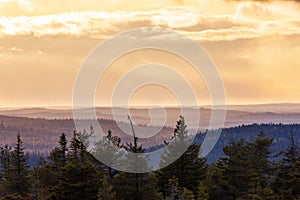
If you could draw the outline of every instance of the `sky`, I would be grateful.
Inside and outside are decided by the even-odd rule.
[[[216,65],[224,82],[227,104],[296,103],[300,103],[300,2],[296,0],[267,1],[215,0],[142,0],[136,1],[128,0],[0,0],[0,107],[72,106],[72,95],[75,81],[81,65],[96,46],[117,34],[136,28],[149,27],[166,28],[187,36],[204,47]],[[174,69],[186,79],[194,90],[199,103],[204,105],[212,103],[204,81],[200,76],[195,74],[189,63],[178,57],[166,52],[146,50],[125,55],[114,61],[99,81],[95,98],[96,106],[110,105],[114,87],[123,76],[136,66],[154,62],[165,64]],[[132,105],[147,105],[151,104],[172,105],[178,105],[178,97],[168,88],[155,84],[138,87],[127,101]],[[180,87],[180,82],[172,79],[172,75],[166,72],[164,76],[175,87]],[[156,75],[140,73],[136,79]],[[112,49],[119,48],[113,45]],[[127,102],[118,102],[122,105]]]

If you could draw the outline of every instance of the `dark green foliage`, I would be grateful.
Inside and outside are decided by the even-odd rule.
[[[0,168],[2,169],[0,173],[0,182],[3,182],[5,179],[5,173],[7,176],[7,170],[8,172],[11,158],[11,148],[6,145],[5,146],[0,148]]]
[[[97,199],[97,195],[103,179],[103,173],[91,155],[86,151],[86,147],[83,145],[83,141],[80,133],[74,132],[70,147],[68,147],[65,134],[62,134],[59,140],[59,147],[56,147],[51,153],[49,159],[50,162],[40,161],[40,165],[34,169],[35,181],[35,185],[37,189],[37,195],[38,199],[81,199],[85,196],[90,199]]]
[[[58,184],[58,175],[61,165],[58,169],[56,164],[51,162],[52,163],[47,162],[42,158],[41,158],[38,164],[33,170],[33,174],[34,182],[33,187],[34,185],[34,194],[37,198],[42,200],[46,199],[50,196],[51,190],[55,186]]]
[[[247,142],[243,140],[233,142],[229,145],[224,147],[225,158],[221,158],[218,163],[218,168],[221,172],[221,179],[218,187],[221,189],[221,193],[229,199],[233,199],[242,198],[251,199],[256,198],[254,199],[264,198],[264,193],[273,193],[270,188],[271,180],[273,173],[273,168],[272,164],[269,160],[271,151],[270,150],[271,144],[272,146],[273,139],[268,138],[261,132],[256,138],[253,143]]]
[[[106,163],[101,163],[102,168],[108,172],[108,179],[112,179],[113,177],[117,175],[117,171],[111,167],[116,168],[120,166],[121,162],[120,161],[123,155],[124,155],[123,151],[120,150],[122,146],[120,137],[112,136],[110,129],[107,136],[105,136],[100,140],[96,142],[95,143],[91,153],[97,159],[102,161],[106,161]]]
[[[67,146],[67,141],[66,136],[63,132],[61,136],[60,135],[59,145],[60,143],[60,148],[59,150],[60,156],[59,156],[61,160],[61,165],[63,166],[65,163],[67,159],[66,158],[66,153],[68,149]]]
[[[115,188],[116,196],[118,200],[128,200],[126,199],[139,200],[141,199],[145,200],[160,199],[160,195],[157,191],[157,187],[156,186],[157,180],[154,174],[148,173],[139,174],[133,173],[120,172],[120,173],[113,181],[113,187]]]
[[[217,165],[219,170],[221,171],[222,177],[221,181],[218,187],[222,189],[222,193],[229,199],[235,199],[240,197],[248,191],[249,177],[249,173],[250,157],[249,159],[250,154],[250,150],[244,140],[237,142],[233,142],[228,146],[224,146],[224,152],[227,157],[220,159]]]
[[[276,193],[279,197],[281,199],[285,199],[287,200],[300,198],[300,149],[295,142],[294,137],[292,134],[291,140],[291,144],[286,151],[282,160],[279,164],[277,175],[273,184],[273,187]]]
[[[55,147],[51,152],[49,158],[50,162],[55,165],[56,168],[60,168],[60,167],[64,166],[67,160],[67,155],[66,155],[68,150],[67,143],[67,139],[64,133],[62,133],[62,134],[59,138],[58,144],[59,142],[59,147]]]
[[[3,185],[4,193],[7,195],[21,196],[24,197],[29,195],[31,188],[31,181],[30,168],[28,164],[28,159],[24,152],[23,143],[20,135],[18,132],[17,137],[17,141],[14,150],[12,151],[6,146],[1,149],[1,161],[3,168]]]
[[[209,195],[207,187],[205,183],[206,182],[200,182],[199,186],[198,187],[197,198],[195,199],[200,200],[207,200],[209,197]]]
[[[195,200],[195,196],[194,196],[193,192],[185,188],[182,188],[179,193],[178,197],[180,197],[177,199],[182,200]]]
[[[225,184],[222,175],[222,171],[218,168],[216,163],[212,163],[208,168],[206,181],[206,185],[209,196],[209,199],[214,200],[221,200],[225,198],[223,187]]]
[[[116,193],[113,188],[112,184],[109,183],[107,179],[104,179],[103,182],[102,188],[101,186],[98,193],[98,200],[117,200],[116,195]]]
[[[174,131],[174,140],[170,143],[168,145],[165,152],[161,157],[161,161],[160,165],[163,166],[167,163],[170,163],[170,159],[177,160],[159,171],[157,174],[159,181],[159,190],[163,195],[164,199],[165,198],[170,195],[171,191],[170,190],[169,180],[175,177],[178,182],[178,186],[180,189],[185,188],[193,193],[193,194],[197,199],[199,195],[198,189],[200,182],[205,180],[207,167],[206,160],[207,159],[199,157],[200,149],[199,145],[193,144],[188,147],[188,139],[187,132],[185,122],[183,117],[180,117],[180,119],[177,123],[176,127]],[[181,152],[185,152],[184,154],[180,155]],[[186,151],[183,149],[187,149]]]
[[[68,156],[69,160],[76,160],[81,159],[83,158],[83,154],[86,149],[86,148],[81,140],[80,141],[79,132],[78,134],[75,130],[73,136],[73,137],[71,141],[70,147],[68,152]]]
[[[166,197],[163,199],[172,200],[195,200],[195,196],[192,191],[189,190],[184,187],[179,187],[178,184],[178,179],[174,176],[170,179],[169,180],[169,188],[170,194]]]
[[[115,189],[117,199],[124,200],[130,199],[135,200],[141,200],[141,199],[145,200],[160,199],[160,195],[157,191],[156,182],[157,184],[157,179],[153,173],[134,173],[120,172],[118,176],[113,180],[113,184]],[[123,163],[124,167],[128,169],[132,169],[136,167],[137,163],[140,163],[140,167],[147,169],[148,165],[147,161],[147,157],[143,156],[137,156],[133,159],[125,159],[127,161]],[[130,143],[123,145],[127,152],[136,153],[142,153],[146,150],[141,145],[137,146],[137,139],[135,136],[134,140],[134,144]],[[127,154],[126,157],[127,158]]]
[[[103,174],[102,170],[98,168],[97,164],[92,157],[88,151],[87,153],[87,148],[84,144],[88,145],[87,141],[89,136],[93,133],[88,135],[85,131],[81,134],[74,131],[74,134],[67,154],[65,154],[66,146],[66,139],[62,136],[59,141],[60,147],[58,150],[61,156],[60,159],[55,159],[62,163],[57,169],[56,176],[57,180],[57,184],[51,189],[52,193],[51,194],[50,199],[91,199],[97,199],[98,192],[103,180]],[[63,155],[67,155],[66,159]]]
[[[273,141],[273,139],[266,137],[264,133],[260,132],[253,143],[249,143],[250,147],[250,165],[249,167],[251,170],[249,174],[250,179],[249,186],[249,190],[246,196],[252,198],[260,198],[264,199],[269,198],[275,198],[275,197],[271,188],[271,183],[273,175],[274,177],[275,168],[272,162],[270,162],[271,148]]]
[[[54,191],[49,199],[66,200],[70,200],[68,199],[77,200],[87,199],[91,200],[95,199],[96,200],[100,185],[102,181],[102,175],[97,172],[95,168],[89,163],[85,163],[83,166],[79,163],[67,163],[63,168],[62,166],[60,173],[58,177],[59,180],[57,186],[55,186]]]
[[[196,198],[198,195],[198,187],[201,181],[205,181],[206,175],[207,167],[205,158],[199,158],[199,154],[200,148],[198,145],[192,144],[188,149],[181,157],[174,162],[168,166],[162,169],[157,173],[159,180],[159,185],[161,188],[160,192],[162,192],[165,196],[165,197],[169,195],[170,191],[168,191],[169,186],[168,185],[168,180],[175,176],[178,180],[178,186],[181,188],[185,188],[193,192]]]
[[[5,195],[6,191],[4,190],[6,189],[5,186],[6,183],[9,178],[9,168],[11,157],[11,148],[6,145],[3,147],[1,147],[0,152],[0,169],[1,167],[0,176],[0,196],[1,196]]]
[[[63,132],[60,137],[58,142],[59,146],[54,148],[50,153],[49,158],[48,156],[48,161],[41,157],[40,158],[38,162],[38,165],[33,169],[34,181],[34,196],[36,196],[38,200],[39,199],[48,199],[53,189],[59,182],[59,181],[58,177],[60,173],[62,168],[66,165],[67,161],[67,153],[68,151],[67,140],[66,136]]]

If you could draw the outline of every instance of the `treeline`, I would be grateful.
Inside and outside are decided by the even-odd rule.
[[[282,156],[272,156],[277,154],[282,151],[286,150],[290,144],[290,140],[291,134],[293,134],[293,138],[297,144],[300,144],[300,124],[281,124],[283,123],[275,124],[271,123],[265,124],[258,124],[254,123],[249,125],[240,125],[235,127],[225,128],[222,129],[222,132],[216,144],[210,153],[206,156],[208,163],[212,163],[217,162],[218,159],[225,156],[223,149],[224,145],[228,145],[234,140],[238,141],[242,139],[250,142],[254,141],[258,133],[262,132],[268,137],[273,139],[272,147],[272,151],[270,159],[273,161],[279,162],[282,158]],[[195,143],[201,145],[206,135],[205,131],[204,133],[197,134],[194,140]]]
[[[42,154],[48,154],[57,143],[57,138],[62,134],[60,133],[65,133],[68,138],[71,138],[73,130],[76,128],[73,119],[51,119],[29,118],[21,117],[1,116],[0,114],[0,140],[2,144],[8,144],[9,146],[13,146],[15,142],[15,134],[21,131],[24,144],[27,153],[34,154],[38,152]],[[117,136],[122,138],[122,141],[128,142],[131,138],[119,128],[118,124],[114,120],[106,119],[98,119],[99,124],[104,132],[108,132],[109,129]],[[145,138],[141,139],[141,142],[149,147],[155,144],[159,144],[163,142],[164,137],[169,137],[172,133],[172,128],[166,127],[162,127],[159,133],[154,136],[149,138]],[[123,128],[130,125],[123,122],[119,122]],[[88,120],[83,120],[83,123],[88,124],[91,122]]]
[[[147,156],[139,157],[139,163],[143,163],[143,168],[149,167],[149,173],[128,173],[116,170],[100,162],[97,157],[106,158],[106,163],[116,164],[128,169],[136,167],[136,162],[127,160],[128,152],[137,153],[142,153],[146,151],[135,136],[133,143],[123,143],[118,136],[113,136],[111,131],[104,137],[93,145],[91,151],[86,150],[89,145],[89,139],[93,134],[93,130],[83,133],[75,132],[69,142],[65,134],[60,134],[58,147],[52,150],[48,158],[41,157],[36,167],[31,169],[28,164],[28,158],[24,152],[24,147],[19,133],[14,149],[7,146],[1,147],[0,160],[1,165],[0,182],[0,199],[28,199],[79,200],[83,199],[108,200],[155,200],[159,199],[176,200],[199,200],[210,199],[247,200],[272,199],[289,200],[300,199],[300,149],[291,133],[289,146],[284,151],[276,155],[272,152],[273,139],[267,136],[262,132],[258,134],[253,141],[247,141],[243,139],[233,140],[223,148],[224,155],[214,163],[208,164],[206,158],[199,158],[200,146],[196,144],[185,146],[189,138],[184,120],[181,116],[175,127],[173,139],[165,142],[166,148],[161,157],[159,165],[164,166],[175,158],[179,157],[176,161],[157,171],[152,172]],[[187,150],[181,156],[177,156],[178,149],[186,147]],[[274,155],[283,157],[278,163],[271,160]]]

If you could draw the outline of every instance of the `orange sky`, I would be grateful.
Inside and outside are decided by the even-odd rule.
[[[292,1],[273,1],[266,3],[251,1],[207,0],[160,1],[156,0],[151,1],[145,0],[104,0],[100,1],[92,0],[0,0],[0,107],[37,106],[50,106],[71,105],[73,86],[77,73],[81,65],[89,54],[100,42],[120,32],[141,27],[159,27],[172,29],[190,37],[204,47],[218,67],[225,85],[227,104],[238,104],[280,102],[300,102],[300,4]],[[96,104],[101,105],[108,105],[113,86],[120,77],[120,70],[124,73],[134,65],[144,64],[155,61],[165,63],[177,69],[186,76],[194,89],[201,104],[210,104],[210,99],[205,84],[201,78],[194,76],[187,63],[173,56],[154,52],[144,51],[121,58],[112,65],[110,70],[99,84],[96,96]],[[152,85],[138,89],[129,101],[133,104],[155,104],[172,105],[177,103],[175,95],[165,88],[160,88],[156,85]],[[166,74],[167,79],[173,79]]]

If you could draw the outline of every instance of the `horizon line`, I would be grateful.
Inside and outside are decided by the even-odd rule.
[[[166,108],[195,107],[211,107],[212,105],[213,104],[204,104],[200,105],[181,105],[183,106],[177,105],[135,105],[131,106],[123,105],[114,106],[106,105],[95,105],[94,107],[82,106],[78,106],[77,110],[78,109],[97,108],[113,108],[111,107],[118,108],[140,108],[159,107]],[[6,109],[39,109],[43,108],[46,109],[54,109],[58,108],[65,109],[72,109],[74,105],[19,105],[17,106],[10,106],[0,107],[1,110]],[[231,106],[252,106],[273,105],[288,105],[299,104],[300,106],[300,102],[271,102],[267,103],[256,103],[236,104],[214,105],[214,106],[218,107],[219,106],[226,106],[224,107]]]

